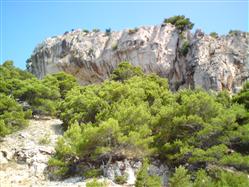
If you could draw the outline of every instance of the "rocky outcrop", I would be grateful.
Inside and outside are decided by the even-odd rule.
[[[31,120],[28,127],[20,131],[7,136],[1,139],[0,146],[0,176],[1,186],[7,187],[10,186],[68,186],[73,187],[86,186],[86,183],[94,179],[86,179],[84,170],[80,172],[76,175],[66,179],[53,176],[51,169],[48,165],[48,160],[55,152],[55,145],[57,140],[63,133],[60,119],[54,119],[47,117],[49,118],[42,118]],[[136,180],[136,176],[138,171],[142,165],[142,162],[132,160],[125,159],[114,161],[108,164],[102,164],[99,168],[102,172],[102,176],[99,176],[98,181],[104,181],[109,187],[130,186],[134,186]],[[169,168],[158,161],[154,161],[149,165],[148,172],[151,175],[155,175],[161,178],[163,186],[168,185]],[[126,184],[122,185],[115,184],[115,179],[119,176],[127,176]],[[87,163],[81,163],[84,165],[78,165],[79,168],[94,169]]]
[[[238,32],[215,38],[205,34],[198,29],[194,34],[188,31],[180,34],[174,26],[170,24],[155,26],[145,26],[135,29],[128,29],[117,32],[86,32],[79,30],[75,30],[71,32],[67,32],[63,35],[58,36],[47,39],[36,47],[30,59],[27,60],[28,69],[39,78],[43,78],[45,75],[62,71],[75,75],[81,84],[86,84],[100,82],[108,78],[113,69],[122,61],[128,61],[136,66],[140,66],[146,72],[153,72],[168,79],[172,90],[176,90],[185,87],[201,87],[218,91],[226,89],[232,92],[236,92],[240,88],[242,84],[249,76],[249,70],[248,33]]]

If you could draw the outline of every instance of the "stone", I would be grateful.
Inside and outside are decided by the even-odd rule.
[[[29,71],[39,78],[43,78],[46,75],[64,71],[75,76],[81,84],[97,83],[107,79],[112,71],[122,61],[127,61],[136,66],[140,66],[146,73],[153,72],[169,80],[171,90],[177,90],[183,88],[189,88],[202,87],[207,90],[211,89],[216,91],[220,91],[226,89],[232,92],[237,92],[237,90],[249,76],[248,39],[249,37],[247,33],[241,32],[235,35],[220,36],[216,38],[207,35],[199,29],[193,34],[189,31],[185,32],[182,37],[172,24],[165,24],[164,25],[148,26],[143,26],[137,29],[134,33],[130,34],[128,29],[116,32],[111,32],[108,36],[103,32],[92,32],[86,33],[78,29],[70,32],[66,34],[48,38],[36,47],[27,63]],[[186,55],[182,55],[181,51],[183,45],[186,41],[190,44]]]
[[[8,162],[8,160],[3,152],[1,150],[0,155],[0,164],[7,164]]]

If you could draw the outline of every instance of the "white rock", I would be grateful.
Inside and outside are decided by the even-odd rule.
[[[232,92],[236,91],[249,76],[248,39],[248,34],[240,32],[237,36],[222,36],[217,38],[213,38],[199,30],[193,35],[188,31],[184,34],[185,40],[180,37],[174,26],[169,24],[164,26],[145,26],[138,28],[137,32],[130,34],[128,29],[117,32],[112,32],[108,37],[104,32],[91,33],[87,34],[78,30],[46,40],[37,46],[29,59],[30,71],[40,78],[44,77],[46,74],[55,73],[59,71],[65,71],[76,76],[81,84],[86,84],[100,82],[107,78],[120,61],[128,61],[134,65],[139,66],[146,72],[154,72],[169,79],[171,89],[174,90],[181,88],[196,87],[200,86],[206,89],[220,90],[227,89]],[[181,55],[182,45],[187,39],[190,47],[186,56]]]

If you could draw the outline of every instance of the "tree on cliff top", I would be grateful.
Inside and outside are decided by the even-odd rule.
[[[187,18],[183,15],[176,15],[178,16],[173,16],[169,18],[166,18],[164,21],[164,23],[169,23],[173,25],[181,32],[185,30],[189,30],[187,29],[191,30],[193,28],[194,24],[194,23],[191,22],[189,18]]]

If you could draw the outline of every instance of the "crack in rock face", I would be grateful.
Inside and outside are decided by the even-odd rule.
[[[110,74],[117,66],[122,61],[128,61],[135,66],[139,66],[147,73],[152,72],[169,79],[170,88],[174,91],[183,88],[192,88],[201,87],[207,90],[211,89],[216,91],[227,90],[231,92],[237,92],[240,88],[245,80],[249,78],[249,70],[248,33],[238,32],[234,35],[221,36],[214,38],[198,30],[193,34],[189,31],[180,34],[173,25],[168,24],[153,26],[144,26],[137,29],[132,32],[128,29],[121,31],[107,34],[103,32],[91,32],[87,33],[80,30],[75,30],[71,32],[67,32],[63,35],[53,37],[47,39],[36,47],[33,53],[27,63],[29,70],[39,78],[43,78],[45,75],[55,73],[60,71],[64,71],[75,76],[82,85],[100,82],[108,78]]]

